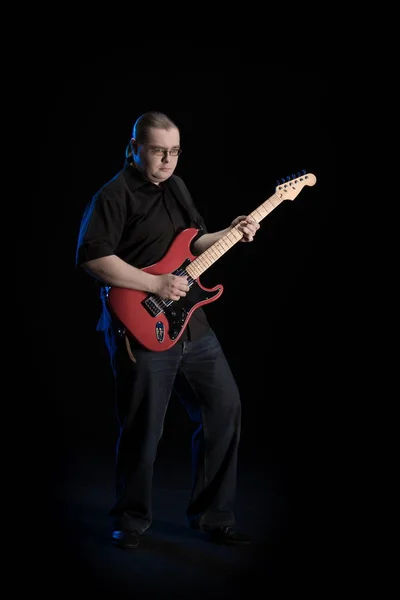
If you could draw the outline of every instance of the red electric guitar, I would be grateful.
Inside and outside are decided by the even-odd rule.
[[[152,351],[166,351],[177,343],[195,310],[201,306],[212,302],[221,296],[223,289],[222,284],[209,289],[203,286],[198,277],[241,239],[242,234],[236,226],[196,258],[190,251],[190,243],[199,231],[194,228],[187,229],[178,234],[164,257],[157,263],[143,269],[146,272],[158,275],[169,273],[182,276],[187,276],[190,289],[186,296],[176,301],[164,299],[154,294],[118,287],[110,287],[108,294],[108,302],[110,309],[131,335],[143,346]],[[317,182],[314,174],[304,172],[293,179],[288,178],[277,185],[275,193],[250,214],[258,223],[283,201],[295,199],[304,186],[313,186]]]

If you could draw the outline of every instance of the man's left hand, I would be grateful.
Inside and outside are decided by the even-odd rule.
[[[243,215],[236,218],[231,224],[231,228],[238,226],[237,229],[243,233],[242,242],[249,242],[253,241],[255,235],[260,226],[254,219],[248,216]]]

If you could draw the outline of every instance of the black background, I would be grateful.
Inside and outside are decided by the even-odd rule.
[[[211,232],[224,228],[238,215],[249,213],[274,193],[277,180],[304,169],[317,177],[316,186],[304,188],[295,200],[284,202],[262,222],[253,244],[238,244],[201,277],[205,285],[224,285],[223,297],[207,307],[207,314],[223,346],[241,390],[243,409],[241,461],[278,468],[283,486],[291,498],[293,526],[304,527],[312,512],[315,524],[322,515],[331,514],[338,447],[337,432],[341,376],[336,345],[341,343],[339,308],[342,293],[340,255],[341,240],[336,187],[336,148],[330,99],[339,84],[335,74],[324,68],[297,69],[283,64],[270,64],[260,55],[243,55],[238,48],[192,50],[188,62],[182,54],[175,60],[128,61],[125,49],[87,51],[58,57],[57,67],[44,52],[35,73],[35,120],[30,126],[37,138],[27,148],[37,170],[27,202],[26,234],[30,252],[20,257],[32,265],[23,297],[19,298],[31,339],[30,361],[41,401],[35,402],[32,429],[41,462],[34,481],[50,494],[40,501],[44,518],[63,498],[63,475],[71,456],[79,463],[79,451],[84,447],[101,456],[103,451],[112,453],[117,431],[112,400],[112,380],[105,348],[96,327],[100,304],[93,281],[75,268],[75,253],[81,214],[93,194],[123,166],[125,148],[137,116],[148,110],[159,110],[169,115],[180,127],[183,152],[176,171],[185,180]],[[192,425],[176,400],[171,400],[160,450],[165,455],[187,454]]]

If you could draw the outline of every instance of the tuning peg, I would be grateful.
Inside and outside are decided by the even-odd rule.
[[[293,180],[294,178],[295,180],[296,176],[293,172],[292,177]]]
[[[280,180],[276,180],[278,181],[276,182],[278,186],[281,184]]]
[[[281,178],[281,182],[284,183],[285,183],[285,178]]]
[[[300,177],[302,173],[299,171],[297,173],[297,177]]]
[[[286,176],[286,181],[290,181],[290,176]]]
[[[302,174],[306,174],[306,170],[304,168],[302,171]]]

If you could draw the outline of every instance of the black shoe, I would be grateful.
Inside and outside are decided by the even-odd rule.
[[[251,544],[251,538],[242,533],[238,532],[233,527],[225,526],[220,528],[214,529],[206,530],[210,536],[212,542],[219,544],[231,546],[238,546],[247,545]]]
[[[139,535],[137,531],[127,531],[115,530],[112,534],[112,541],[113,545],[117,546],[124,549],[133,549],[138,547],[139,543]]]

